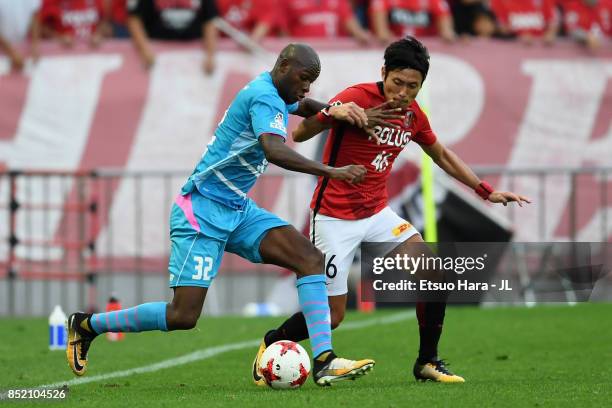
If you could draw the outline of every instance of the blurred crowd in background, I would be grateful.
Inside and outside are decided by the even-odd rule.
[[[418,37],[437,36],[451,44],[458,41],[469,41],[469,37],[491,37],[506,40],[520,41],[528,45],[540,42],[551,45],[560,37],[567,37],[592,51],[609,45],[612,34],[612,0],[0,0],[0,51],[9,57],[14,70],[21,70],[28,55],[35,60],[40,56],[39,45],[40,39],[57,41],[67,48],[81,41],[97,48],[106,38],[131,38],[146,68],[154,65],[155,57],[149,40],[201,41],[206,52],[203,69],[209,74],[215,67],[214,57],[218,36],[215,20],[221,17],[256,43],[267,37],[287,36],[301,38],[333,38],[347,36],[364,45],[387,44],[400,36],[413,35]]]

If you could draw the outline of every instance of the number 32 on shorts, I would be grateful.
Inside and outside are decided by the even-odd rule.
[[[207,281],[211,279],[210,274],[211,269],[212,271],[213,265],[213,261],[212,257],[194,256],[195,265],[195,269],[196,273],[192,277],[193,280],[202,280]]]

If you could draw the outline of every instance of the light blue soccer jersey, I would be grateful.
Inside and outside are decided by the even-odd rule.
[[[264,72],[244,87],[237,95],[229,107],[214,133],[213,137],[196,168],[182,188],[182,195],[190,193],[195,188],[204,196],[236,209],[242,209],[246,202],[247,194],[261,174],[266,170],[268,162],[258,140],[263,133],[274,133],[286,139],[287,133],[288,114],[297,111],[298,103],[287,105],[279,95],[269,72]]]

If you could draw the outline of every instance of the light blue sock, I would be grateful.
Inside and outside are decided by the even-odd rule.
[[[313,358],[326,351],[332,350],[331,331],[330,311],[327,292],[325,284],[325,275],[311,275],[303,277],[297,280],[296,284],[298,292],[299,302],[306,321],[312,350]]]
[[[90,321],[91,326],[95,332],[99,334],[107,332],[139,332],[156,330],[167,331],[166,314],[166,309],[167,303],[163,302],[153,302],[139,305],[132,308],[109,312],[93,314]]]

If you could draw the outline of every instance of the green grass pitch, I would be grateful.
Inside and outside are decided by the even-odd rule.
[[[366,377],[324,388],[316,387],[311,378],[300,390],[282,391],[255,387],[250,380],[250,365],[257,347],[255,343],[235,346],[235,349],[204,359],[213,347],[255,340],[267,329],[280,324],[281,318],[202,318],[197,329],[188,332],[131,334],[121,342],[111,343],[102,336],[93,343],[87,377],[96,380],[85,384],[71,384],[68,399],[51,405],[91,407],[358,407],[604,407],[612,403],[612,304],[582,304],[575,306],[541,306],[533,308],[489,308],[449,307],[440,352],[452,364],[450,368],[466,378],[466,384],[416,383],[410,373],[418,345],[417,327],[413,312],[381,311],[371,314],[349,314],[346,319],[349,329],[334,331],[334,346],[338,354],[351,358],[371,357],[378,361],[375,370]],[[46,350],[47,330],[46,319],[0,319],[0,392],[12,388],[24,388],[72,380],[63,352]],[[184,355],[199,356],[195,361],[163,369],[153,364],[175,359]],[[117,377],[100,375],[147,366],[148,372]],[[38,403],[8,403],[8,406],[42,406]]]

